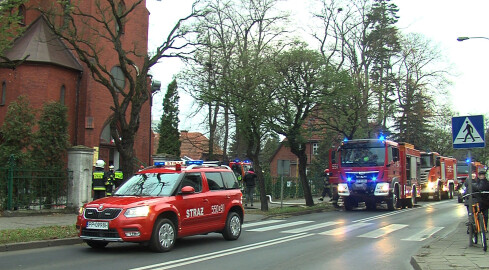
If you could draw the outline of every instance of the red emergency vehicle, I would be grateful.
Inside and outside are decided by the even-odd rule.
[[[444,198],[452,199],[457,186],[458,188],[457,171],[457,161],[455,158],[442,156],[438,153],[434,152],[421,152],[421,174],[420,178],[421,190],[421,199],[426,200],[430,195],[436,200],[440,200]]]
[[[457,162],[457,173],[458,187],[456,188],[458,191],[458,202],[461,203],[463,202],[462,193],[463,193],[461,189],[466,179],[468,178],[469,174],[469,165],[468,161],[464,162],[461,161]],[[475,161],[474,161],[470,163],[471,165],[472,179],[475,179],[477,176],[479,171],[484,169],[485,168],[483,164],[479,162]]]
[[[186,236],[216,232],[221,233],[226,240],[235,240],[239,238],[244,216],[244,210],[242,204],[242,194],[235,176],[231,169],[227,166],[221,166],[214,164],[205,164],[201,161],[165,161],[141,170],[117,189],[113,196],[103,198],[87,203],[80,209],[76,225],[80,238],[93,248],[102,248],[111,242],[146,242],[153,251],[164,252],[172,249],[177,239]]]
[[[251,168],[252,168],[252,163],[250,160],[246,160],[242,161],[238,159],[235,160],[229,163],[229,165],[235,174],[238,180],[241,181],[244,177],[245,173]]]
[[[346,140],[335,150],[330,152],[330,183],[337,187],[338,194],[343,200],[345,210],[351,210],[361,202],[365,202],[367,209],[375,209],[378,203],[386,203],[389,210],[393,210],[404,207],[413,207],[420,194],[418,180],[419,173],[420,151],[416,150],[413,145],[406,143],[399,143],[381,138],[379,139],[366,139]]]

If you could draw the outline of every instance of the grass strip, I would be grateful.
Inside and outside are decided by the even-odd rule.
[[[45,240],[56,239],[61,239],[75,237],[77,236],[77,231],[75,225],[59,226],[55,225],[53,226],[47,226],[35,228],[17,229],[12,229],[0,230],[0,244],[4,244],[26,242]]]

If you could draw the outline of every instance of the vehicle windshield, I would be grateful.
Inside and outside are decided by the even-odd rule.
[[[457,164],[457,173],[460,174],[468,174],[469,172],[469,168],[468,164]]]
[[[431,155],[422,155],[421,158],[421,168],[430,168],[434,166],[433,161],[432,163]]]
[[[385,159],[385,147],[371,147],[363,145],[359,145],[358,147],[341,149],[341,165],[345,167],[358,167],[379,166],[383,166]]]
[[[175,187],[178,183],[178,181],[180,174],[178,173],[148,173],[144,174],[137,174],[132,177],[119,188],[114,194],[116,196],[170,196]]]

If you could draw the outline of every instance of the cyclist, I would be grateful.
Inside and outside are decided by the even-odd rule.
[[[489,200],[489,194],[478,194],[478,200],[480,209],[484,217],[484,220],[487,227],[488,218]],[[480,172],[479,170],[477,181],[476,179],[476,184],[479,191],[489,191],[489,181],[486,177],[486,171],[481,170]]]

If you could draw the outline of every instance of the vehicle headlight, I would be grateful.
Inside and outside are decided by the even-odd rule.
[[[379,196],[383,196],[389,193],[390,188],[390,184],[388,183],[377,183],[376,187],[375,188],[374,195]]]
[[[466,187],[464,186],[460,189],[460,193],[463,195],[464,195],[466,191]]]
[[[78,215],[83,215],[85,208],[84,207],[80,207],[78,213]]]
[[[429,190],[430,189],[434,189],[435,187],[435,182],[429,182],[428,185]]]
[[[141,207],[136,207],[127,209],[123,216],[125,216],[129,218],[134,217],[146,217],[149,213],[149,206],[139,206]]]
[[[338,194],[342,196],[349,196],[350,194],[348,187],[348,185],[344,183],[339,183],[337,189],[338,187]]]

